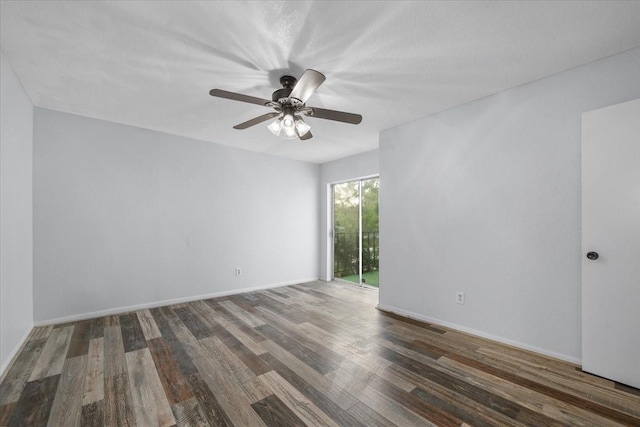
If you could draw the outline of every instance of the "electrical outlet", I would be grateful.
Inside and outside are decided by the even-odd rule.
[[[236,268],[235,270],[235,274],[236,276],[240,276],[242,275],[242,271],[241,268]]]
[[[459,304],[464,304],[465,300],[465,293],[461,291],[456,291],[456,302]]]

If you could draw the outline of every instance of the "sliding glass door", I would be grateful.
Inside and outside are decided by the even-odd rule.
[[[378,287],[379,283],[378,275],[379,259],[378,207],[379,187],[379,178],[372,178],[336,184],[333,187],[333,211],[334,225],[333,229],[334,243],[334,277],[360,284]]]

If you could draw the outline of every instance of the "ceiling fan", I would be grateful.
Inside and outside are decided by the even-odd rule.
[[[267,127],[273,134],[289,139],[307,140],[312,138],[309,125],[302,119],[301,115],[353,124],[359,124],[362,120],[362,115],[306,106],[306,101],[327,78],[321,73],[311,69],[306,69],[300,80],[288,75],[284,75],[280,79],[283,88],[273,92],[271,100],[246,95],[214,88],[209,92],[211,96],[219,97],[237,101],[250,103],[272,108],[275,110],[234,126],[234,129],[243,130],[273,118],[276,119]]]

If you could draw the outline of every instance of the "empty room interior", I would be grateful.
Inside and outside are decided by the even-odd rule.
[[[0,102],[0,426],[640,426],[640,1],[415,1],[344,2],[12,1],[0,0],[1,93]]]

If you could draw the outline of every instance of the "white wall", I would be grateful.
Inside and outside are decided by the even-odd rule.
[[[33,286],[32,195],[33,126],[33,106],[4,55],[0,50],[0,376],[22,344],[33,325]]]
[[[384,131],[380,140],[381,208],[381,277],[380,306],[408,315],[449,325],[575,361],[581,358],[581,218],[580,181],[581,113],[640,97],[640,48],[570,70],[427,118]],[[455,303],[455,290],[466,291],[466,303],[462,306]]]
[[[93,313],[161,303],[165,301],[221,293],[231,293],[260,286],[299,282],[318,278],[318,186],[319,166],[98,120],[36,108],[34,132],[34,316],[36,323],[65,318],[78,318]],[[235,278],[234,267],[242,268],[242,275]]]
[[[320,206],[321,212],[319,225],[320,229],[320,279],[327,281],[332,279],[333,274],[332,247],[332,237],[330,233],[332,224],[332,207],[329,203],[330,197],[330,184],[338,182],[351,180],[379,174],[379,154],[378,150],[371,151],[330,162],[325,163],[320,166]]]

